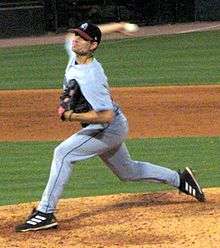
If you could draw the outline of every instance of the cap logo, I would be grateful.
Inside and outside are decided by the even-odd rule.
[[[85,31],[88,27],[88,23],[85,23],[81,25],[80,28]]]

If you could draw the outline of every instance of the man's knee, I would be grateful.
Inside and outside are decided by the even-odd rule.
[[[120,167],[121,169],[117,171],[117,175],[120,180],[123,181],[129,181],[133,179],[135,174],[135,171],[132,164],[131,164],[129,160],[128,162],[121,167]]]
[[[64,150],[62,146],[61,145],[61,144],[57,146],[54,150],[54,157],[58,158],[63,156],[64,154]]]
[[[121,175],[117,175],[120,180],[120,181],[127,182],[125,181],[130,181],[130,177],[128,175],[120,174]]]
[[[56,159],[58,161],[66,162],[70,162],[71,164],[72,160],[71,162],[71,157],[70,153],[62,143],[61,144],[57,146],[54,150],[54,159]]]

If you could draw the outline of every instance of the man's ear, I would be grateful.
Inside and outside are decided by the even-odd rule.
[[[93,50],[93,51],[97,49],[98,45],[98,43],[96,42],[92,42],[91,45],[91,50]]]

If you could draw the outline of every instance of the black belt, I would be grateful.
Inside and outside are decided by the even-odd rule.
[[[117,116],[121,113],[120,112],[118,107],[114,113],[115,113],[115,116]]]

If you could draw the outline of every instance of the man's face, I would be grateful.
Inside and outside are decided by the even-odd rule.
[[[79,55],[84,55],[91,54],[96,48],[98,44],[96,43],[98,42],[88,41],[84,39],[80,36],[77,34],[75,34],[73,41],[73,43],[72,48],[75,53]]]

